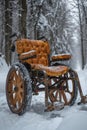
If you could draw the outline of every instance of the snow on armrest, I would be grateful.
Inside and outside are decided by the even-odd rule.
[[[70,54],[57,54],[59,55],[54,55],[51,57],[52,61],[63,60],[68,60],[72,57],[71,56]]]
[[[26,60],[30,58],[35,58],[36,56],[36,50],[32,50],[24,53],[21,53],[19,56],[19,60]]]

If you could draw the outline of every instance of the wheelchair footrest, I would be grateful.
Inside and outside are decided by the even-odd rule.
[[[58,110],[62,110],[64,107],[64,103],[60,102],[54,102],[53,104],[49,104],[47,108],[44,110],[47,111]]]
[[[86,104],[87,102],[87,95],[81,97],[81,101],[77,103],[79,105],[83,103],[84,104]]]

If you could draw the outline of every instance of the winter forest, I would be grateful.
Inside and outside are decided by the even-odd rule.
[[[84,68],[87,63],[87,35],[87,0],[0,0],[0,53],[6,56],[5,57],[5,58],[8,65],[12,64],[16,59],[15,56],[10,50],[12,43],[15,40],[9,38],[12,34],[16,33],[20,38],[38,39],[43,36],[49,41],[51,49],[51,54],[56,54],[69,53],[72,55],[71,66],[74,68]]]
[[[0,0],[0,129],[3,130],[52,130],[87,130],[87,0]],[[25,40],[29,42],[19,42],[19,52],[20,50],[20,44],[23,51],[17,54],[17,52],[13,51],[15,46],[18,52],[16,44],[18,39],[23,39],[21,40],[30,39],[34,40]],[[24,50],[23,46],[26,46],[27,50]],[[58,57],[55,61],[55,56],[59,56],[59,60]],[[61,58],[61,56],[66,56],[65,59]],[[35,64],[32,62],[37,58]],[[54,56],[54,60],[52,61],[52,56]],[[43,64],[44,60],[47,64]],[[30,45],[32,47],[28,50]],[[42,39],[44,41],[38,41]]]

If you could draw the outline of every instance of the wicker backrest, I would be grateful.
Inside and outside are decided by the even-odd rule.
[[[48,56],[50,53],[50,49],[49,45],[47,41],[37,40],[22,39],[20,41],[19,39],[16,43],[16,50],[19,55],[26,52],[33,50],[36,50],[36,56],[37,54],[36,58],[29,59],[24,62],[26,62],[30,64],[42,64],[46,66],[48,66],[49,62],[48,61]]]

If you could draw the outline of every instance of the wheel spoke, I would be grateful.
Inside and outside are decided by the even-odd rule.
[[[23,80],[22,79],[21,75],[18,69],[17,75],[18,79],[17,77],[17,83],[19,83]]]
[[[56,97],[57,101],[61,102],[61,94],[60,90],[57,90],[55,94],[55,99]]]
[[[17,70],[14,70],[13,73],[13,79],[17,82],[18,77],[17,72]]]
[[[55,98],[57,99],[59,93],[58,89],[55,94]]]
[[[12,106],[16,106],[16,103],[14,97],[14,92],[11,92],[9,95],[9,99]]]
[[[17,82],[16,84],[16,80],[12,80],[12,85],[16,86]]]
[[[17,96],[17,100],[16,105],[18,109],[20,108],[22,103],[22,99],[20,95],[18,94]]]
[[[60,89],[59,92],[59,102],[62,102],[61,93]]]
[[[24,84],[22,80],[19,82],[18,83],[18,88],[23,89]]]
[[[61,94],[64,100],[65,104],[66,106],[67,104],[67,98],[64,91],[62,90],[61,89]]]

